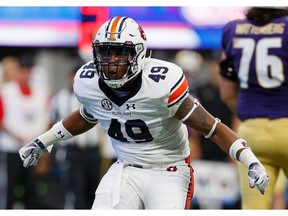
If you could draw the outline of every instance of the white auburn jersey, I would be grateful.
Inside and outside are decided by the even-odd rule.
[[[135,88],[127,95],[122,97],[117,97],[111,89],[96,75],[93,61],[87,63],[80,68],[75,76],[74,85],[74,91],[83,107],[79,110],[81,114],[87,121],[100,123],[103,128],[111,138],[113,147],[119,160],[129,163],[147,165],[152,164],[171,163],[182,160],[187,157],[190,153],[187,127],[178,120],[174,115],[182,102],[188,95],[188,83],[181,68],[174,64],[164,61],[146,57],[143,69],[141,74],[137,79]]]

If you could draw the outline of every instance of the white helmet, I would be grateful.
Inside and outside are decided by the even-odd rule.
[[[146,35],[142,29],[133,19],[126,17],[117,16],[109,20],[102,25],[96,34],[95,39],[92,44],[93,50],[93,56],[94,62],[98,76],[103,79],[106,84],[111,88],[119,88],[123,86],[126,82],[130,80],[134,77],[141,72],[144,58],[146,54],[147,48]],[[115,79],[111,79],[105,76],[103,69],[103,66],[112,66],[123,66],[123,65],[127,66],[127,70],[124,76]],[[111,51],[116,52],[122,57],[115,61],[111,59]]]

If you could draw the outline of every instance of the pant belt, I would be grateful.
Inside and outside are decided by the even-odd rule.
[[[155,166],[151,165],[147,165],[133,164],[129,164],[127,165],[133,167],[142,169],[146,168],[144,169],[149,169],[157,166],[153,165]]]
[[[167,166],[171,166],[174,164],[172,163],[160,164],[148,165],[132,164],[128,163],[127,165],[133,167],[143,169],[159,168],[164,168],[165,166],[169,167]],[[186,163],[189,163],[190,165],[190,156],[189,156],[184,159]],[[177,163],[176,161],[175,163]]]

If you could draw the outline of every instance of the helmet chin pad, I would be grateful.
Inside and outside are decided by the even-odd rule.
[[[128,78],[126,75],[124,78],[116,80],[110,80],[106,79],[102,80],[106,83],[106,85],[113,89],[117,89],[122,87],[122,86],[128,82]]]

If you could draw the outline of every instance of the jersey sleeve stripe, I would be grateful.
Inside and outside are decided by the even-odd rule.
[[[188,90],[184,92],[184,94],[175,101],[172,103],[168,104],[168,107],[172,107],[173,105],[178,103],[178,102],[182,100],[188,95],[189,91],[189,89],[186,89]]]
[[[169,106],[172,102],[173,103],[180,98],[187,92],[188,88],[188,82],[187,80],[183,75],[178,82],[173,86],[170,92],[171,92],[171,93],[168,99],[168,104]]]

